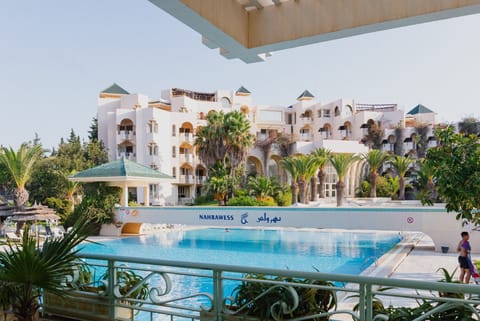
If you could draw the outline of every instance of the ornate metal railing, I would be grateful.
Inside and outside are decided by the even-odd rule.
[[[479,320],[480,286],[454,283],[369,277],[365,276],[295,271],[209,264],[133,258],[104,255],[82,255],[83,259],[94,269],[93,279],[104,284],[92,295],[76,296],[80,291],[72,291],[69,297],[74,298],[75,306],[66,306],[67,297],[60,300],[53,300],[50,296],[44,295],[43,310],[46,314],[72,317],[71,313],[81,313],[73,316],[80,320],[200,320],[212,321],[233,320],[238,316],[243,320],[253,318],[255,313],[260,314],[260,319],[283,320],[333,320],[352,320],[357,321],[388,320],[388,314],[394,310],[387,307],[406,307],[402,313],[411,313],[412,317],[401,320],[460,320],[463,315],[474,320]],[[140,282],[132,283],[119,277],[121,271],[131,271],[142,277]],[[237,297],[232,297],[234,288],[241,291]],[[315,305],[305,301],[314,297]],[[137,296],[143,290],[144,296]],[[451,316],[461,315],[458,319]],[[132,313],[125,314],[125,309]],[[102,281],[100,275],[105,275]]]

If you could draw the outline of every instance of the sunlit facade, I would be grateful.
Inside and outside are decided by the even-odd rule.
[[[258,142],[282,136],[292,143],[285,149],[275,143],[267,150],[254,146],[249,152],[246,165],[246,173],[277,177],[285,183],[289,179],[279,162],[284,156],[310,153],[318,148],[325,147],[333,152],[352,153],[368,152],[368,143],[363,140],[371,123],[381,124],[384,129],[384,139],[381,146],[386,151],[400,150],[402,154],[416,153],[419,149],[417,145],[418,127],[425,126],[429,144],[434,144],[432,128],[436,123],[436,114],[420,104],[407,114],[395,104],[359,104],[353,100],[341,99],[325,104],[319,101],[307,89],[297,98],[295,104],[288,106],[253,105],[250,91],[243,87],[235,91],[221,90],[209,93],[173,88],[162,91],[160,99],[153,99],[141,94],[132,94],[115,84],[100,93],[98,104],[98,132],[107,149],[110,161],[124,157],[175,177],[172,182],[150,186],[150,200],[152,205],[173,205],[190,203],[200,194],[208,175],[208,169],[197,157],[194,146],[195,135],[199,129],[207,124],[206,117],[210,111],[241,111],[251,123],[251,133],[255,135]],[[346,180],[347,196],[353,196],[355,189],[360,183],[364,169],[363,164],[359,162],[351,168]],[[326,195],[330,198],[335,197],[336,175],[331,167],[327,169]],[[139,202],[143,202],[143,190],[131,190]]]

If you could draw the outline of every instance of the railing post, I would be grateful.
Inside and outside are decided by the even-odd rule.
[[[213,296],[214,300],[213,305],[213,311],[215,315],[216,319],[216,321],[222,321],[223,298],[223,290],[222,271],[214,270],[213,273]]]
[[[115,320],[116,318],[115,300],[114,291],[114,287],[116,283],[115,263],[112,259],[108,259],[108,268],[107,266],[108,272],[108,284],[107,288],[108,302],[108,306],[109,320]]]
[[[369,321],[373,319],[373,301],[372,288],[372,284],[366,284],[365,289],[365,302],[366,316],[366,320],[370,320]]]
[[[365,301],[366,297],[365,284],[361,283],[359,285],[359,317],[361,321],[367,321],[366,316],[366,308]]]
[[[369,284],[360,283],[359,286],[359,316],[361,321],[371,321],[373,318],[373,303],[372,286],[373,285]]]

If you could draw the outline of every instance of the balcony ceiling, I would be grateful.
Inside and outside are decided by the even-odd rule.
[[[238,58],[247,63],[263,61],[271,52],[371,32],[455,17],[480,13],[480,0],[309,0],[152,0],[148,0],[201,34],[203,43],[210,48],[219,48],[221,54],[230,59]]]

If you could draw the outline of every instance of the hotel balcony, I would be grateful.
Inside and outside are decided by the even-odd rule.
[[[135,140],[136,132],[134,131],[121,130],[117,132],[117,141],[134,140]]]
[[[179,183],[188,184],[193,184],[195,183],[193,175],[179,175],[178,180]]]
[[[137,160],[136,159],[136,154],[132,152],[119,152],[117,156],[119,157],[117,158],[120,158],[125,157],[123,158],[133,161]]]
[[[313,122],[313,118],[311,117],[299,117],[299,121],[300,119],[299,123],[302,124],[312,124]]]
[[[193,144],[195,139],[193,134],[191,133],[182,133],[178,135],[180,136],[179,137],[181,142],[187,142]]]
[[[193,162],[194,157],[193,156],[192,154],[180,154],[178,155],[179,157],[179,161],[181,164],[184,163],[188,162],[189,163]]]

